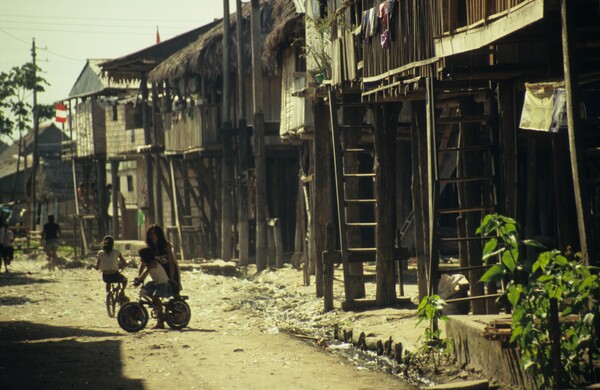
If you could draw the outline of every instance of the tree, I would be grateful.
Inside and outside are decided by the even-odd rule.
[[[23,136],[33,129],[31,126],[34,110],[37,114],[39,119],[50,119],[53,115],[53,106],[39,104],[34,107],[26,100],[33,91],[40,92],[44,92],[44,86],[50,85],[45,79],[39,76],[40,68],[33,63],[27,63],[21,66],[13,67],[8,73],[4,72],[0,72],[0,133],[9,136],[12,140],[18,144],[18,156],[16,173],[13,185],[11,200],[15,200],[16,184],[16,179],[20,170],[20,162],[25,146],[23,143]],[[14,130],[18,131],[18,137],[13,137]],[[27,168],[25,159],[25,170]]]

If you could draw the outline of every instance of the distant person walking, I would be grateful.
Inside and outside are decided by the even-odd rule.
[[[14,235],[13,230],[9,229],[8,224],[4,223],[4,228],[3,245],[1,249],[1,259],[4,263],[6,273],[8,273],[8,265],[10,265],[14,257],[14,249],[13,245],[14,239]],[[0,272],[1,270],[1,262],[0,264]]]
[[[58,240],[61,235],[61,230],[59,224],[54,222],[54,215],[48,215],[48,222],[44,224],[41,236],[41,243],[43,246],[49,262],[49,271],[54,271],[56,266],[57,255],[57,251],[59,244]]]

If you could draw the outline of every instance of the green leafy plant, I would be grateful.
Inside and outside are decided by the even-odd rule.
[[[443,309],[445,305],[445,301],[438,295],[425,296],[421,301],[417,309],[417,314],[418,320],[416,326],[420,325],[424,321],[428,321],[428,326],[426,327],[422,345],[419,349],[419,354],[427,362],[432,362],[436,373],[441,362],[449,359],[452,354],[452,343],[450,339],[442,338],[442,334],[439,328],[439,320],[445,321],[449,318],[443,314]]]
[[[330,75],[332,63],[330,34],[335,21],[332,17],[307,17],[307,41],[303,48],[304,54],[307,60],[308,67],[308,71],[319,84],[329,73]]]
[[[477,232],[485,236],[494,236],[487,241],[483,251],[483,261],[499,256],[500,262],[489,269],[482,277],[480,281],[490,283],[508,279],[507,289],[501,298],[508,302],[512,311],[512,333],[510,342],[515,342],[521,354],[521,367],[532,374],[539,388],[576,387],[596,382],[593,361],[600,359],[597,341],[600,314],[598,303],[600,296],[600,282],[597,268],[584,265],[579,254],[568,253],[564,254],[557,250],[548,250],[533,240],[521,240],[518,233],[518,225],[515,220],[496,214],[485,217]],[[560,322],[560,365],[563,369],[560,376],[562,383],[555,383],[552,356],[552,342],[549,323],[550,305],[551,299],[557,299]],[[523,246],[532,246],[543,249],[535,261],[520,256]]]

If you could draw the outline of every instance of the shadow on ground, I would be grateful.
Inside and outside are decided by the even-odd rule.
[[[6,286],[12,286],[33,284],[46,283],[55,283],[50,280],[37,278],[33,277],[28,273],[18,272],[9,272],[0,274],[0,288]]]
[[[122,368],[119,333],[105,332],[66,327],[57,327],[27,322],[0,322],[0,381],[2,388],[15,389],[100,388],[144,389],[142,380],[125,378],[122,372]],[[66,365],[69,370],[63,370]]]

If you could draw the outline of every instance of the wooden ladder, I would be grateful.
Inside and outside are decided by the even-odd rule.
[[[434,187],[437,191],[435,195],[439,200],[445,188],[454,188],[456,195],[453,204],[440,207],[438,201],[435,208],[434,220],[437,226],[437,234],[431,239],[438,239],[438,245],[433,246],[439,249],[439,244],[456,242],[460,246],[461,256],[465,256],[471,245],[471,255],[475,252],[481,253],[480,243],[490,238],[475,235],[476,223],[480,223],[486,214],[498,212],[498,191],[500,180],[496,167],[499,166],[498,137],[498,129],[495,123],[494,99],[489,99],[484,115],[475,114],[468,100],[462,108],[459,116],[437,118],[437,133],[443,133],[442,142],[433,141],[436,148],[436,171]],[[451,272],[467,274],[470,281],[471,296],[467,298],[447,299],[448,303],[464,300],[470,301],[490,299],[500,296],[493,286],[488,286],[488,293],[484,292],[485,288],[481,285],[476,285],[481,274],[492,265],[468,265],[463,261],[460,268],[454,268],[450,270],[438,270],[438,274]],[[470,221],[468,230],[457,226],[457,236],[444,235],[439,229],[442,218],[446,219],[453,214]],[[444,139],[451,139],[456,137],[456,143],[452,141],[444,143]],[[430,255],[438,257],[438,253]]]
[[[337,204],[338,226],[339,240],[342,260],[344,267],[344,280],[347,304],[352,302],[349,283],[349,263],[376,262],[376,247],[375,249],[377,223],[375,219],[377,204],[376,197],[375,174],[372,164],[370,170],[360,167],[360,162],[355,162],[358,169],[350,171],[345,168],[353,164],[346,164],[346,159],[351,157],[359,159],[362,155],[362,161],[373,160],[374,149],[372,145],[366,147],[364,142],[359,142],[359,145],[343,148],[342,143],[342,138],[345,132],[360,131],[372,127],[368,125],[339,125],[337,113],[338,108],[337,97],[334,90],[330,89],[328,94],[330,114],[330,124],[334,162],[335,185]],[[374,244],[369,246],[348,242],[348,232],[352,229],[358,230],[361,237],[361,243],[367,239]],[[359,193],[367,187],[373,188],[371,194],[366,195],[347,197],[350,192]],[[350,220],[349,214],[355,215],[368,214],[369,219]],[[357,212],[350,213],[349,210],[357,207],[361,209]],[[350,191],[350,186],[357,186],[354,191]],[[365,185],[366,180],[373,184],[369,186]],[[359,105],[366,105],[362,103],[352,103]]]

